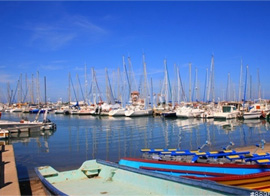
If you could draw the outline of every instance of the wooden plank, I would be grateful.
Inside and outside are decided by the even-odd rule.
[[[1,155],[1,170],[0,175],[1,173],[0,182],[0,195],[21,195],[19,185],[18,179],[16,166],[14,153],[12,145],[4,145],[6,146],[2,146]]]

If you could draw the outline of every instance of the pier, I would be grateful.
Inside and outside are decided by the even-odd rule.
[[[14,153],[12,145],[3,145],[5,146],[0,146],[0,162],[1,166],[0,173],[0,195],[21,195],[19,185],[18,179],[16,166]]]

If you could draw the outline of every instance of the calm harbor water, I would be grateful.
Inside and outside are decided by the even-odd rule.
[[[219,150],[228,145],[231,141],[235,143],[234,147],[238,147],[254,145],[264,139],[267,143],[270,142],[270,123],[264,120],[249,120],[245,121],[235,120],[220,121],[197,119],[165,119],[161,117],[144,117],[132,118],[120,117],[116,118],[110,117],[78,116],[73,116],[57,115],[52,113],[47,115],[51,121],[56,123],[57,127],[56,131],[41,131],[31,132],[30,136],[22,134],[13,136],[8,142],[13,144],[14,148],[19,180],[25,180],[29,178],[35,177],[34,168],[38,166],[50,165],[56,169],[62,171],[69,169],[77,169],[85,160],[94,159],[102,159],[116,162],[123,157],[141,157],[140,148],[177,148],[195,150],[207,141],[212,144],[203,150]],[[1,119],[6,120],[14,120],[19,121],[22,117],[26,117],[30,120],[34,119],[35,115],[31,114],[13,113],[3,113]]]

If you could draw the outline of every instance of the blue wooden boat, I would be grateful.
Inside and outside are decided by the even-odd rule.
[[[227,163],[222,164],[216,163],[193,163],[187,162],[169,161],[151,160],[136,158],[122,158],[119,162],[120,165],[128,166],[129,167],[145,169],[154,171],[175,176],[188,175],[196,175],[200,176],[203,175],[208,177],[207,173],[217,174],[228,174],[241,175],[257,173],[268,171],[270,171],[270,165],[247,164]],[[209,175],[210,177],[214,175]]]
[[[198,180],[175,177],[144,170],[124,166],[114,163],[98,160],[91,160],[83,163],[79,169],[69,171],[59,172],[49,166],[34,168],[37,174],[49,194],[58,195],[222,195],[227,194],[232,195],[250,195],[251,191],[247,189],[229,186],[220,184],[213,181],[208,181],[206,182]]]

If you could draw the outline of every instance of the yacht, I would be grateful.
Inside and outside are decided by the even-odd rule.
[[[214,119],[233,119],[238,117],[240,113],[236,108],[235,106],[231,105],[223,105],[221,111],[214,112],[213,117],[214,115]]]

